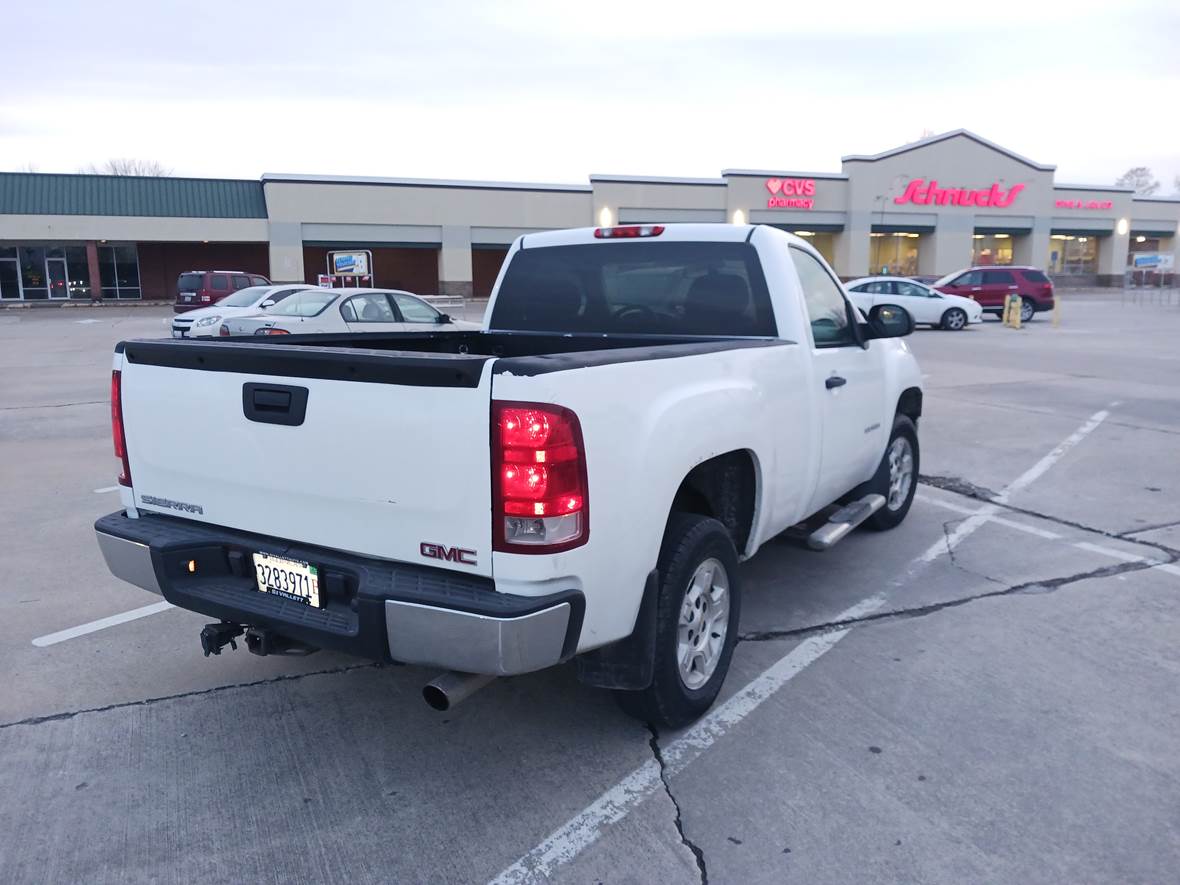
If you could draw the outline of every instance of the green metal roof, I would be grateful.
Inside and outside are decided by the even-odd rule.
[[[0,173],[0,214],[224,218],[267,218],[266,205],[261,181],[239,180],[120,176],[85,174]]]

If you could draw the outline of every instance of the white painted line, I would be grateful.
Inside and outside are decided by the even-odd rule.
[[[493,879],[493,885],[531,882],[547,878],[597,840],[607,825],[617,822],[662,787],[659,764],[653,759],[636,768],[578,814],[548,836],[535,848]],[[681,771],[779,689],[837,644],[852,628],[810,636],[725,702],[714,709],[663,750],[668,776]],[[841,613],[835,620],[851,620],[869,614],[884,603],[884,596],[874,596]]]
[[[652,760],[638,767],[492,880],[491,885],[532,882],[546,879],[600,838],[606,827],[621,820],[662,786],[658,762]],[[850,627],[808,637],[728,700],[711,711],[662,751],[668,776],[680,772],[790,680],[829,651],[851,631]],[[974,512],[949,538],[940,538],[910,564],[904,574],[890,583],[890,588],[902,587],[942,553],[955,547],[994,517],[998,506],[989,504]],[[1048,455],[1002,490],[997,497],[1000,501],[1039,478],[1074,445],[1106,419],[1108,412],[1099,412]],[[887,596],[880,594],[865,599],[833,618],[837,622],[865,617],[883,606]]]
[[[101,322],[101,320],[93,318],[86,319],[81,319],[74,321],[78,324],[93,324]]]
[[[1175,575],[1180,576],[1180,567],[1149,557],[1145,557],[1087,542],[1078,542],[1072,545],[1080,549],[1129,562],[1149,563],[1153,569]]]
[[[1002,517],[994,516],[990,522],[1040,537],[1047,540],[1060,540],[1063,536],[1058,533],[1042,529]],[[965,515],[974,515],[978,512],[978,508],[967,507],[935,498],[927,495],[919,494],[915,497],[923,503],[936,506]]]
[[[116,485],[114,486],[104,487],[95,489],[92,491],[96,494],[102,494],[107,493],[118,490],[121,486]]]
[[[931,548],[933,552],[932,559],[955,548],[964,538],[972,533],[982,524],[995,518],[1001,507],[1015,493],[1021,491],[1041,476],[1095,429],[1110,415],[1107,410],[1098,411],[1054,449],[1016,479],[1002,489],[995,499],[995,503],[986,504],[965,520],[946,538],[941,550],[934,550],[938,545]]]
[[[47,647],[71,639],[171,609],[173,605],[165,600],[135,609],[100,619],[33,639],[32,644],[37,647]]]

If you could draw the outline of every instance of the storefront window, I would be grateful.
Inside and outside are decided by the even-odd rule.
[[[1097,273],[1097,237],[1057,234],[1051,234],[1048,267],[1050,273],[1069,275],[1070,274]]]
[[[870,273],[906,276],[912,276],[918,273],[919,257],[921,238],[920,234],[908,232],[882,233],[874,232],[870,234]]]
[[[67,246],[64,250],[68,271],[68,285],[70,297],[86,297],[90,295],[90,287],[89,270],[85,247],[79,246]]]
[[[973,240],[973,255],[972,264],[977,266],[1000,265],[1010,265],[1013,261],[1013,240],[1010,234],[1002,233],[995,234],[975,234]]]
[[[122,246],[99,246],[98,251],[100,276],[104,298],[135,299],[142,297],[139,285],[139,274],[136,248],[132,244]]]
[[[795,234],[803,238],[815,248],[830,266],[834,266],[834,234],[829,232],[819,232],[804,230],[794,230]]]
[[[21,273],[21,280],[24,299],[29,300],[44,300],[49,298],[49,292],[45,261],[45,249],[41,247],[19,247],[18,251]]]

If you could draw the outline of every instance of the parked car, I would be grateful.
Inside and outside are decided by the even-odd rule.
[[[174,305],[174,313],[182,313],[215,304],[236,291],[250,287],[271,285],[271,281],[263,276],[242,271],[212,270],[214,271],[191,271],[182,273],[178,276],[176,301]]]
[[[212,620],[199,634],[205,654],[218,653],[239,636],[255,654],[300,653],[324,647],[372,659],[435,666],[448,671],[423,689],[429,703],[444,710],[496,676],[534,671],[572,659],[583,682],[614,690],[623,709],[650,722],[679,727],[704,713],[719,694],[737,639],[742,604],[740,562],[789,527],[818,516],[807,545],[826,550],[860,524],[883,531],[903,522],[919,477],[920,367],[901,337],[913,326],[897,306],[876,305],[864,321],[819,253],[803,240],[767,225],[639,225],[526,234],[513,243],[479,331],[440,331],[435,335],[334,336],[327,347],[311,336],[210,341],[126,341],[115,347],[111,415],[123,508],[96,521],[97,541],[113,574]],[[372,293],[298,292],[277,307],[332,305]]]
[[[874,305],[885,303],[898,305],[908,312],[915,324],[924,324],[949,330],[962,330],[969,324],[982,322],[982,307],[976,302],[968,298],[939,292],[926,285],[904,277],[873,277],[854,280],[845,284],[853,303],[866,314]]]
[[[1032,267],[1004,265],[996,266],[972,267],[946,275],[932,285],[941,292],[969,297],[980,303],[985,311],[998,315],[1003,313],[1005,297],[1013,293],[1021,295],[1021,322],[1031,321],[1035,313],[1052,309],[1054,305],[1054,288],[1050,279],[1042,270]]]
[[[315,287],[305,284],[287,284],[285,285],[253,286],[238,290],[211,307],[199,308],[174,317],[170,321],[172,337],[217,337],[223,321],[233,316],[254,315],[282,301],[294,293]]]
[[[478,323],[455,320],[412,293],[396,290],[362,288],[334,289],[309,287],[266,311],[228,318],[221,325],[220,336],[301,334],[353,332],[394,332],[421,331],[426,327],[444,326],[449,329],[479,329]]]

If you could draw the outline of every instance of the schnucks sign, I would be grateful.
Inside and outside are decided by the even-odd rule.
[[[785,208],[812,209],[814,205],[815,183],[814,179],[773,178],[766,180],[765,185],[772,195],[767,202],[767,208]]]
[[[1002,208],[1011,205],[1026,185],[1016,183],[1006,190],[996,183],[987,188],[974,189],[966,188],[940,188],[937,180],[932,180],[928,183],[920,178],[909,181],[904,193],[893,200],[894,204],[943,205],[996,207]]]

